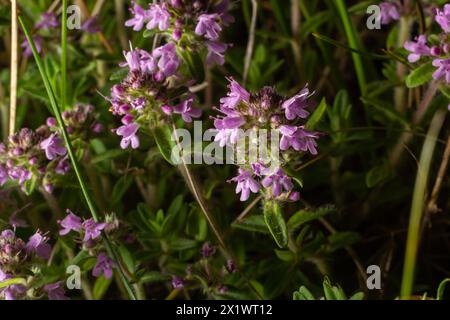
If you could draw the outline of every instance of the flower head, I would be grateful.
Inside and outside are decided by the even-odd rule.
[[[285,111],[285,115],[288,120],[293,120],[297,118],[301,118],[305,119],[309,116],[309,112],[305,109],[309,106],[308,100],[307,100],[310,96],[309,88],[306,85],[298,94],[282,103],[282,107]]]
[[[247,201],[250,196],[250,192],[256,193],[259,191],[260,187],[258,183],[256,181],[252,176],[252,174],[244,169],[240,168],[239,171],[239,175],[231,179],[230,181],[237,182],[236,190],[236,194],[241,193],[240,201]]]
[[[444,78],[447,84],[450,84],[450,59],[435,59],[432,64],[436,67],[438,68],[433,74],[433,78],[436,80],[440,80],[438,79]]]
[[[40,21],[36,24],[35,28],[38,29],[44,29],[51,28],[55,28],[59,26],[59,22],[55,14],[51,12],[46,12],[42,14],[41,17]]]
[[[436,14],[435,19],[436,21],[441,27],[444,31],[444,32],[449,33],[450,31],[450,4],[445,4],[443,10],[436,10]]]
[[[63,229],[60,230],[59,234],[62,235],[67,235],[70,231],[74,230],[72,231],[80,232],[82,227],[82,222],[81,218],[76,215],[68,209],[67,210],[68,215],[62,220],[58,222],[61,226]]]
[[[56,158],[58,156],[64,156],[67,152],[67,150],[63,145],[62,139],[57,136],[56,134],[52,134],[50,137],[41,142],[40,146],[42,150],[44,150],[48,160],[52,160]]]
[[[62,286],[62,282],[61,281],[54,283],[45,285],[43,290],[47,293],[49,301],[50,300],[71,300],[66,296],[65,295],[65,291],[63,287]]]
[[[385,1],[381,3],[380,2],[381,18],[381,23],[384,25],[391,23],[392,21],[396,21],[400,19],[400,14],[399,9],[396,3],[388,2],[389,1]]]
[[[422,55],[426,55],[426,56],[431,54],[431,49],[426,45],[427,41],[427,37],[425,35],[421,35],[415,40],[417,41],[409,41],[405,42],[404,47],[407,50],[411,52],[408,56],[408,61],[412,63],[416,62],[420,59]]]
[[[317,133],[306,130],[302,127],[299,127],[284,125],[280,127],[280,132],[282,136],[280,143],[280,149],[284,151],[289,149],[291,147],[297,151],[302,151],[307,152],[308,150],[311,154],[316,155],[317,153],[317,144],[315,140],[319,137]]]
[[[116,265],[114,261],[104,253],[102,251],[97,257],[97,262],[92,272],[92,276],[98,277],[102,275],[107,279],[111,278],[113,274],[113,269]]]
[[[263,179],[261,183],[266,188],[272,187],[272,192],[273,196],[277,197],[281,195],[285,190],[285,192],[289,192],[294,188],[291,178],[285,174],[285,172],[280,168],[276,170],[274,174],[269,175]]]
[[[30,238],[25,247],[27,252],[30,253],[34,253],[40,257],[40,258],[47,259],[50,257],[51,250],[51,246],[46,242],[50,239],[49,238],[43,235],[38,231],[32,236]]]
[[[135,31],[140,31],[148,21],[149,15],[148,11],[145,10],[139,5],[134,1],[132,2],[133,6],[130,10],[133,16],[134,17],[130,19],[125,22],[125,26],[129,27],[133,27],[134,32]]]
[[[220,33],[222,29],[220,25],[218,23],[219,15],[215,13],[211,14],[203,14],[198,17],[198,20],[197,25],[195,29],[195,33],[198,35],[204,35],[207,39],[211,40],[215,40],[219,38],[219,33]]]
[[[101,234],[102,230],[106,227],[107,223],[98,223],[94,221],[95,220],[91,218],[86,220],[82,223],[82,230],[84,231],[84,235],[83,242],[87,242],[90,240],[94,240],[98,238]]]
[[[120,145],[122,149],[127,149],[131,142],[131,144],[132,148],[135,149],[139,148],[140,142],[138,137],[136,133],[138,132],[139,128],[138,124],[134,123],[130,123],[130,124],[119,127],[116,131],[117,135],[122,136],[122,140]]]
[[[188,99],[183,101],[179,104],[177,106],[173,107],[173,113],[180,114],[185,122],[189,123],[192,122],[192,118],[198,118],[200,117],[202,113],[200,109],[196,109],[192,107],[194,99],[192,97]]]
[[[167,30],[170,26],[170,19],[171,17],[169,12],[167,8],[167,4],[165,3],[161,3],[163,4],[154,4],[150,5],[150,9],[148,11],[148,18],[149,22],[147,24],[146,28],[149,29],[153,29],[157,27],[162,31]]]

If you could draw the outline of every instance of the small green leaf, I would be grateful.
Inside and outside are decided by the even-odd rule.
[[[252,215],[254,216],[250,216],[243,220],[232,224],[232,227],[252,232],[269,233],[269,231],[266,224],[265,223],[263,216],[259,215]]]
[[[371,169],[366,175],[366,183],[367,187],[371,188],[375,186],[388,178],[390,174],[389,168],[386,165],[382,164],[384,165],[377,166]]]
[[[293,229],[298,227],[306,223],[314,220],[336,211],[335,207],[331,206],[324,206],[318,208],[314,210],[301,210],[297,212],[288,220],[288,224],[289,228]]]
[[[304,286],[301,286],[299,290],[295,292],[294,293],[293,300],[315,300],[315,298],[313,294]]]
[[[310,130],[314,130],[316,126],[320,121],[322,118],[324,114],[327,109],[327,105],[326,100],[327,99],[323,98],[320,104],[313,113],[309,119],[306,125],[306,128]]]
[[[364,293],[362,292],[358,292],[354,294],[348,299],[351,300],[363,300],[364,298]]]
[[[22,285],[26,285],[26,280],[22,278],[12,278],[14,279],[10,279],[0,282],[0,289],[8,287],[12,285],[20,284]]]
[[[173,156],[178,156],[178,152],[172,153],[173,150],[176,150],[176,143],[172,137],[172,131],[166,126],[158,126],[153,129],[153,133],[156,143],[161,154],[167,162],[173,165],[176,162],[178,162],[176,158],[172,159]]]
[[[424,84],[432,80],[432,74],[436,71],[436,67],[433,66],[431,62],[424,64],[414,70],[410,73],[406,79],[406,84],[408,88],[414,88]]]
[[[139,280],[140,283],[150,283],[161,282],[170,280],[170,276],[162,274],[162,273],[155,271],[151,271],[149,272],[144,274]]]
[[[450,278],[446,278],[448,279],[443,280],[440,284],[438,288],[437,293],[436,299],[439,300],[443,300],[444,295],[444,291],[447,284],[450,283]]]
[[[282,215],[281,208],[277,202],[267,201],[264,205],[264,217],[267,227],[268,225],[269,230],[276,242],[279,247],[282,248],[286,247],[288,242],[288,233],[286,224],[284,219]]]
[[[113,277],[109,278],[111,279],[106,279],[102,274],[95,282],[93,289],[93,296],[94,300],[101,300],[107,291],[112,282]]]

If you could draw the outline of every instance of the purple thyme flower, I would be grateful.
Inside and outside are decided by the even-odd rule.
[[[445,4],[443,10],[441,10],[437,9],[435,19],[436,21],[446,33],[449,33],[450,31],[450,4]]]
[[[195,29],[195,33],[198,35],[205,35],[206,39],[214,40],[218,39],[219,35],[221,31],[221,26],[216,21],[220,18],[218,14],[214,13],[212,14],[203,14],[198,17],[198,21],[197,25]]]
[[[42,14],[41,17],[40,21],[36,24],[35,28],[38,29],[44,29],[55,28],[59,26],[59,22],[55,14],[51,12],[46,12]]]
[[[433,77],[436,81],[444,77],[447,84],[450,84],[450,59],[435,59],[433,62],[433,66],[438,67],[438,69],[433,73]]]
[[[130,19],[125,22],[125,26],[129,27],[133,27],[134,32],[135,31],[139,31],[143,28],[145,23],[147,23],[149,16],[148,17],[149,14],[147,10],[145,10],[134,1],[132,2],[133,6],[130,10],[133,16],[134,17]]]
[[[58,174],[63,175],[67,173],[70,169],[70,163],[68,159],[67,158],[63,158],[65,159],[60,160],[55,168],[55,172]]]
[[[169,43],[157,48],[153,52],[153,57],[158,60],[158,67],[160,71],[166,78],[174,74],[178,68],[180,64],[180,60],[176,52],[175,44]]]
[[[285,111],[286,118],[289,120],[293,120],[297,117],[305,119],[309,116],[309,111],[305,110],[309,105],[308,98],[314,93],[310,94],[307,84],[298,94],[287,100],[283,102],[282,107]]]
[[[120,144],[121,148],[123,149],[127,149],[131,141],[131,145],[133,149],[135,149],[139,148],[140,142],[138,136],[135,134],[138,132],[139,128],[138,124],[137,124],[133,122],[133,123],[119,127],[116,131],[117,135],[122,136],[122,140]]]
[[[59,234],[63,236],[68,234],[69,232],[73,230],[73,231],[80,232],[82,227],[82,222],[81,218],[74,214],[71,210],[67,209],[67,211],[65,211],[69,214],[62,220],[57,222],[60,224],[63,229],[59,230]]]
[[[416,62],[420,59],[422,55],[426,56],[431,54],[431,49],[426,45],[427,41],[427,39],[426,35],[421,35],[415,39],[417,40],[415,41],[408,41],[404,43],[404,48],[409,51],[411,52],[408,56],[408,61],[412,63]]]
[[[18,181],[19,184],[22,185],[27,181],[31,179],[32,177],[32,173],[28,170],[23,167],[19,166],[15,167],[13,167],[13,168],[8,171],[10,172],[8,172],[11,179]]]
[[[275,171],[275,173],[264,178],[261,183],[266,188],[272,187],[272,194],[276,197],[280,196],[283,192],[283,191],[290,192],[293,188],[294,186],[290,177],[285,174],[283,170],[280,168]]]
[[[317,133],[306,130],[302,127],[299,127],[284,125],[280,127],[280,132],[282,136],[280,143],[280,149],[284,151],[289,149],[289,147],[293,147],[297,151],[302,151],[307,152],[308,150],[311,154],[316,155],[317,153],[317,144],[315,140],[319,137]]]
[[[245,201],[250,197],[250,191],[254,193],[258,192],[260,187],[259,185],[254,178],[253,178],[251,173],[241,168],[239,168],[239,175],[231,179],[230,181],[235,182],[237,182],[236,193],[236,194],[241,193],[240,201],[244,202]]]
[[[185,283],[183,278],[182,278],[178,276],[173,276],[172,279],[172,285],[174,289],[180,289],[184,288]]]
[[[66,296],[65,295],[65,291],[62,286],[62,281],[61,281],[54,283],[45,285],[43,290],[47,293],[49,301],[50,300],[71,300]]]
[[[33,55],[31,46],[26,38],[22,43],[21,46],[22,50],[23,48],[23,53],[25,57],[30,57]],[[37,52],[40,53],[42,52],[42,38],[38,35],[33,35],[32,37],[33,41],[35,44]]]
[[[0,186],[2,186],[7,182],[8,178],[8,172],[6,168],[2,165],[0,163]]]
[[[177,114],[181,114],[182,117],[184,121],[188,123],[192,122],[192,118],[198,118],[201,116],[202,112],[200,109],[196,109],[192,107],[194,99],[192,97],[188,99],[183,101],[179,104],[177,106],[173,107],[173,113]]]
[[[97,223],[92,218],[85,220],[82,224],[82,229],[84,230],[85,234],[82,242],[86,242],[90,240],[94,240],[100,236],[102,230],[108,225],[105,223]]]
[[[91,17],[90,17],[82,24],[81,29],[86,32],[93,34],[97,33],[101,31],[101,28],[99,24],[97,16],[93,16]]]
[[[16,300],[18,297],[26,292],[26,287],[22,285],[12,285],[0,290],[0,297],[3,296],[5,300],[11,301],[12,300]],[[3,272],[0,268],[0,283],[6,280],[13,278],[14,277],[10,274]]]
[[[237,83],[234,79],[230,78],[227,80],[231,83],[228,86],[229,91],[227,95],[227,97],[224,97],[220,99],[221,106],[222,110],[224,108],[234,109],[241,101],[249,102],[250,98],[250,93]]]
[[[148,18],[149,22],[147,24],[146,28],[149,29],[154,29],[157,25],[159,29],[159,30],[163,31],[167,30],[170,26],[170,17],[171,17],[167,7],[167,3],[163,3],[161,4],[152,4],[150,5],[150,9],[148,11]]]
[[[201,250],[201,254],[203,258],[208,258],[214,255],[216,251],[216,247],[211,244],[210,242],[206,242],[202,247]]]
[[[40,148],[45,151],[46,156],[48,160],[52,160],[56,158],[59,154],[59,156],[64,156],[67,152],[67,150],[63,145],[62,139],[57,136],[56,134],[52,134],[51,136],[40,143]]]
[[[392,22],[392,21],[396,21],[400,19],[400,15],[399,10],[397,4],[390,2],[387,1],[380,3],[379,8],[380,6],[381,14],[381,24],[386,25]]]
[[[123,67],[127,67],[132,71],[139,71],[141,67],[140,64],[140,58],[139,49],[135,49],[128,52],[124,51],[124,55],[126,60],[125,62],[119,64],[119,66]]]
[[[36,255],[43,259],[48,259],[50,256],[51,250],[52,250],[51,246],[47,243],[48,239],[48,237],[44,236],[38,231],[32,236],[30,238],[26,245],[26,249],[27,253],[36,253]]]
[[[113,274],[113,270],[112,270],[115,266],[115,262],[104,253],[102,252],[98,255],[97,259],[97,263],[93,269],[92,274],[93,276],[98,277],[102,275],[103,274],[106,279],[110,279],[111,278]]]
[[[225,61],[224,54],[228,46],[229,45],[220,42],[214,41],[207,41],[206,43],[208,51],[207,57],[206,58],[206,62],[208,65],[212,65],[216,64],[219,65],[223,65]]]

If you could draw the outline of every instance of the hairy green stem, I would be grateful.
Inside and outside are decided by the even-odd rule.
[[[64,122],[62,116],[61,111],[57,103],[53,89],[47,76],[41,59],[38,53],[34,42],[29,32],[20,16],[18,18],[27,39],[30,45],[39,71],[48,95],[50,104],[61,131],[67,150],[68,155],[70,159],[81,189],[83,195],[92,216],[95,221],[99,221],[97,210],[93,202],[83,177],[74,151]],[[107,236],[103,235],[104,244],[108,253],[117,263],[119,275],[131,299],[135,300],[136,298],[134,291],[124,273],[122,267],[119,262],[118,255],[115,251]],[[63,21],[63,27],[67,26],[67,21]]]
[[[440,131],[444,122],[446,113],[442,110],[438,110],[434,116],[431,123],[422,149],[414,190],[412,202],[406,247],[402,281],[401,290],[401,299],[408,299],[411,295],[413,287],[416,261],[420,238],[420,229],[425,203],[427,185],[432,159]]]

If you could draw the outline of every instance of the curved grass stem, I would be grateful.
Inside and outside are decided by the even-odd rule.
[[[407,239],[401,291],[401,299],[407,299],[411,296],[414,280],[415,267],[417,258],[417,253],[420,241],[420,230],[425,204],[426,191],[431,164],[438,137],[444,122],[446,114],[443,110],[438,110],[434,116],[430,125],[422,150],[414,189]]]

